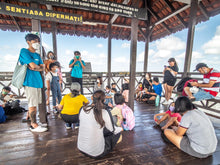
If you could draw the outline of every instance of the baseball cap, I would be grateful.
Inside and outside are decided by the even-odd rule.
[[[82,54],[78,51],[74,51],[74,55],[80,55]]]
[[[73,82],[71,85],[70,89],[73,90],[77,90],[78,92],[81,88],[80,84],[77,82]]]
[[[204,63],[198,63],[196,66],[195,70],[192,71],[199,71],[197,70],[203,67],[209,67]]]

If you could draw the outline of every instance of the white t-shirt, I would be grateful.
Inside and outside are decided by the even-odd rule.
[[[52,79],[52,76],[53,75],[54,76],[58,76],[58,75],[57,71],[56,73],[51,72],[48,72],[46,75],[45,80],[48,81],[48,79],[51,83]],[[52,75],[51,76],[51,73],[52,73]]]
[[[100,124],[95,120],[95,115],[94,117],[93,109],[89,112],[87,113],[82,109],[79,116],[80,125],[79,129],[78,140],[77,145],[79,150],[91,156],[95,156],[94,157],[101,155],[104,151],[105,145],[105,141],[104,137],[103,132],[104,127],[100,128]],[[111,120],[109,115],[107,111],[103,109],[102,112],[102,116],[105,123],[105,127],[110,131],[113,131],[113,128]],[[120,127],[115,127],[115,131],[114,133],[116,134],[122,131],[122,128]]]

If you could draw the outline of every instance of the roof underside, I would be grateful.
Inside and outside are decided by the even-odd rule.
[[[148,12],[148,21],[139,20],[139,24],[138,41],[146,41],[142,33],[147,34],[146,27],[153,27],[150,39],[152,41],[166,36],[181,30],[188,27],[188,24],[190,12],[190,6],[186,4],[177,1],[171,0],[131,0],[126,4],[129,6],[135,6],[141,8],[145,8]],[[72,35],[89,37],[108,38],[108,31],[107,31],[109,22],[112,21],[112,38],[117,39],[126,40],[130,40],[131,27],[131,18],[126,17],[122,16],[118,16],[114,15],[85,10],[62,7],[52,6],[53,10],[56,11],[71,13],[83,15],[83,21],[86,22],[82,25],[78,25],[68,24],[56,22],[57,33],[65,35]],[[19,31],[23,32],[26,31],[31,31],[31,19],[27,18],[16,17],[7,15],[0,14],[0,29],[6,31],[4,30]],[[207,21],[211,17],[216,15],[220,13],[220,0],[202,0],[199,4],[196,21],[198,23],[202,21]],[[52,22],[48,21],[41,21],[41,28],[42,32],[51,33],[53,28],[52,27]],[[3,2],[29,7],[31,5],[28,3],[11,0],[0,0]],[[111,2],[120,3],[122,4],[125,0],[105,0]],[[42,9],[47,9],[47,5],[40,5],[39,7]],[[170,15],[175,12],[177,14]]]

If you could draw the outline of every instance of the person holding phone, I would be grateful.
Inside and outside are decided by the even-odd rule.
[[[163,70],[164,78],[163,85],[165,92],[165,102],[164,100],[163,104],[169,104],[169,99],[171,98],[172,92],[173,89],[176,82],[176,76],[178,73],[179,69],[176,61],[175,58],[171,58],[168,60],[169,66],[164,65],[164,72]]]
[[[83,94],[82,78],[83,69],[85,69],[85,65],[86,66],[84,61],[81,58],[81,53],[78,51],[74,51],[74,57],[70,62],[69,64],[69,68],[72,68],[71,72],[71,76],[72,82],[78,82],[81,86],[81,94]]]

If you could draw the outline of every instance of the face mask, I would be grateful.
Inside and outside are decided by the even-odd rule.
[[[175,107],[174,106],[170,106],[169,109],[172,113],[175,109]]]
[[[100,83],[99,79],[98,81],[97,79],[97,83]]]
[[[55,58],[54,55],[50,55],[49,57],[50,59],[54,59]]]
[[[106,90],[107,94],[110,90]]]
[[[58,72],[58,68],[56,68],[55,72]]]
[[[75,56],[77,60],[78,58],[79,60],[80,56]]]
[[[32,43],[32,47],[36,50],[40,50],[40,45],[37,41],[37,43]]]
[[[204,73],[207,74],[208,73],[206,69],[203,69]]]
[[[8,93],[9,92],[2,91],[2,94],[7,95]]]

